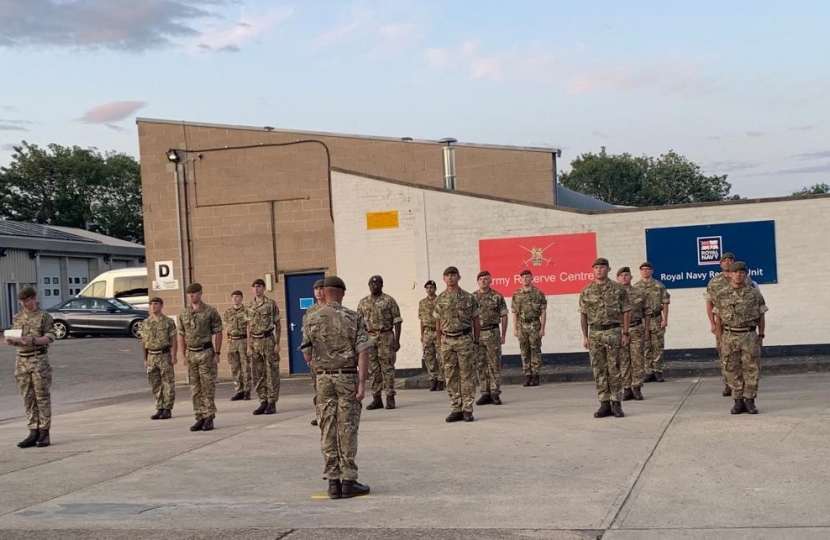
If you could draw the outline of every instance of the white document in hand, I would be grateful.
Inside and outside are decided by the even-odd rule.
[[[4,338],[11,339],[18,339],[22,338],[22,329],[8,329],[4,331]]]

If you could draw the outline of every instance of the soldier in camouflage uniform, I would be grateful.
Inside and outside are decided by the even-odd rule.
[[[653,265],[649,262],[643,262],[640,267],[641,280],[633,286],[642,289],[645,293],[647,298],[646,311],[651,317],[651,322],[649,330],[650,338],[646,343],[645,354],[645,369],[646,375],[643,382],[664,382],[663,373],[663,361],[665,330],[668,324],[670,295],[663,283],[653,278]]]
[[[525,377],[523,386],[540,386],[539,374],[541,367],[541,341],[545,334],[547,301],[545,294],[532,285],[533,278],[532,273],[529,269],[523,269],[520,274],[522,287],[513,294],[511,304],[511,311],[514,315],[514,334],[519,340],[523,369]]]
[[[303,315],[303,328],[304,328],[310,315],[325,305],[324,283],[324,279],[317,279],[313,285],[313,295],[315,299],[315,303],[310,307],[306,311]],[[314,390],[313,404],[315,405],[315,419],[310,422],[312,426],[319,426],[319,412],[316,406],[317,402],[316,389],[316,373],[314,369],[310,370],[312,386]]]
[[[370,291],[369,295],[360,300],[357,310],[364,319],[370,336],[375,347],[370,352],[369,378],[373,395],[373,401],[367,406],[367,410],[372,410],[384,407],[381,395],[385,390],[387,400],[385,409],[396,409],[395,372],[396,353],[400,348],[400,341],[402,320],[399,306],[393,297],[383,293],[383,280],[381,276],[376,275],[371,277],[368,284]]]
[[[447,422],[455,422],[463,419],[466,423],[474,421],[473,408],[475,393],[474,367],[476,360],[476,349],[480,336],[480,310],[475,297],[458,286],[460,277],[457,267],[451,266],[444,270],[443,278],[447,288],[436,299],[434,316],[436,321],[437,342],[444,369],[447,389],[451,402],[451,414],[445,418]]]
[[[214,421],[216,413],[215,398],[216,377],[223,338],[222,331],[223,327],[221,318],[215,307],[202,302],[202,285],[195,282],[186,288],[189,304],[179,317],[180,353],[188,370],[188,377],[196,423],[189,427],[191,431],[210,431],[214,429]]]
[[[706,308],[707,314],[710,324],[711,332],[717,336],[716,331],[716,316],[713,310],[714,306],[714,299],[721,288],[726,288],[731,287],[731,282],[729,268],[734,263],[735,257],[732,252],[727,252],[722,255],[720,263],[721,273],[715,276],[709,281],[704,295],[706,302]],[[727,380],[726,371],[725,360],[721,351],[721,345],[720,341],[716,336],[716,347],[721,366],[721,369],[725,385],[722,394],[725,398],[731,396],[732,392]]]
[[[247,306],[249,313],[247,340],[248,344],[247,353],[251,359],[254,386],[260,401],[260,406],[253,411],[253,415],[270,414],[275,414],[281,384],[279,367],[280,357],[280,341],[281,333],[280,310],[274,301],[264,295],[265,283],[263,279],[259,278],[252,283],[255,296]]]
[[[443,367],[439,360],[436,349],[435,321],[433,316],[436,297],[436,283],[432,280],[428,280],[425,284],[425,288],[427,296],[419,301],[419,314],[421,337],[421,341],[423,352],[423,363],[427,371],[430,382],[430,391],[436,391],[445,389]]]
[[[644,399],[641,391],[644,375],[644,352],[645,342],[650,339],[650,316],[646,309],[646,297],[643,290],[632,287],[631,282],[632,278],[629,267],[622,267],[617,272],[617,280],[628,291],[631,308],[629,326],[630,337],[628,346],[621,348],[620,357],[620,368],[623,391],[623,401]]]
[[[735,403],[731,410],[732,414],[748,413],[757,414],[755,402],[758,388],[760,352],[765,334],[765,314],[768,310],[763,296],[757,289],[747,284],[747,268],[744,262],[737,261],[730,266],[731,286],[718,289],[714,302],[713,310],[716,315],[716,334],[719,338],[725,359],[727,380]]]
[[[369,361],[369,352],[374,346],[369,336],[362,315],[341,305],[346,288],[344,281],[334,275],[324,278],[326,305],[307,315],[303,330],[303,343],[301,347],[306,361],[316,373],[317,394],[321,433],[321,449],[325,462],[323,478],[329,482],[328,493],[331,499],[348,498],[368,494],[371,488],[358,482],[358,468],[355,462],[358,442],[358,432]]]
[[[141,335],[143,348],[144,364],[153,394],[156,399],[156,412],[149,418],[153,420],[160,419],[170,419],[172,410],[175,400],[175,378],[174,367],[177,362],[178,347],[177,342],[177,329],[174,320],[162,313],[163,305],[163,300],[157,296],[149,300],[150,316],[141,323]]]
[[[251,399],[252,378],[250,358],[247,352],[247,340],[248,310],[243,304],[243,294],[241,290],[236,290],[231,293],[232,306],[225,311],[223,318],[224,325],[228,340],[228,359],[234,381],[235,393],[230,399],[234,401]]]
[[[494,404],[499,405],[503,404],[500,398],[501,366],[501,347],[505,342],[508,310],[503,296],[491,288],[492,278],[490,272],[485,270],[477,274],[478,290],[473,293],[481,311],[480,322],[480,338],[477,350],[477,375],[481,393],[480,398],[476,401],[476,405]]]
[[[46,447],[50,445],[51,409],[51,400],[50,389],[52,381],[52,371],[48,357],[48,347],[56,338],[54,331],[52,316],[37,306],[37,294],[34,288],[26,286],[22,288],[18,294],[18,300],[22,310],[13,317],[12,329],[21,330],[21,338],[5,338],[5,344],[16,347],[15,376],[18,386],[23,398],[29,431],[28,436],[16,445],[21,448],[36,447]]]
[[[625,417],[621,406],[622,388],[619,367],[620,349],[628,346],[629,334],[629,317],[631,309],[628,293],[624,287],[608,278],[609,266],[608,259],[598,258],[593,262],[594,281],[584,288],[579,299],[579,308],[584,347],[589,350],[591,364],[601,406],[594,414],[595,419],[608,416]]]

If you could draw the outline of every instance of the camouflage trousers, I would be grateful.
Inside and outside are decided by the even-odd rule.
[[[362,404],[356,400],[356,392],[359,381],[358,374],[316,374],[316,385],[317,406],[321,435],[321,451],[325,462],[323,479],[358,480],[358,468],[355,461],[358,445],[358,430],[361,416]]]
[[[606,330],[592,331],[589,335],[589,349],[591,365],[600,402],[613,401],[620,401],[622,397],[622,386],[619,367],[619,362],[622,332],[620,328]]]
[[[541,327],[541,321],[537,319],[532,322],[528,322],[520,321],[518,326],[519,334],[519,342],[521,353],[523,371],[525,375],[538,375],[541,368],[541,336],[539,335]]]
[[[252,388],[252,375],[250,359],[247,353],[247,339],[228,339],[228,360],[231,370],[235,392],[250,392]]]
[[[50,389],[52,382],[52,369],[49,363],[47,354],[28,357],[17,356],[15,366],[15,376],[18,387],[22,395],[29,429],[49,430],[51,425],[51,400]]]
[[[429,381],[444,381],[444,376],[443,367],[438,357],[436,346],[436,330],[424,329],[421,340],[423,351],[423,363],[429,377]]]
[[[274,352],[275,342],[274,337],[264,337],[262,338],[252,338],[251,343],[252,354],[250,359],[252,367],[253,384],[260,402],[278,403],[281,382],[279,368],[280,356]]]
[[[391,349],[394,343],[394,332],[390,331],[370,335],[371,340],[375,344],[374,348],[370,349],[370,361],[368,377],[371,384],[371,391],[374,396],[379,396],[382,392],[389,396],[396,396],[395,383],[395,372],[396,352]]]
[[[197,352],[186,350],[186,355],[188,362],[188,376],[194,414],[197,420],[213,418],[216,414],[215,397],[215,389],[217,373],[217,366],[214,360],[214,349],[209,349]]]
[[[760,369],[759,365],[760,349],[756,331],[741,333],[732,333],[724,331],[722,335],[721,342],[725,364],[725,372],[727,383],[732,390],[732,399],[755,399],[757,394]]]
[[[490,393],[496,395],[501,395],[500,385],[501,377],[501,337],[500,328],[498,327],[493,329],[481,331],[479,342],[477,349],[477,374],[478,382],[481,393]]]
[[[149,383],[156,401],[156,410],[168,409],[172,411],[175,399],[175,377],[174,368],[171,364],[171,357],[170,353],[160,354],[153,354],[149,353],[147,357],[147,367],[146,369]]]
[[[645,347],[644,336],[645,330],[644,323],[629,327],[630,337],[630,344],[626,347],[621,347],[620,354],[620,371],[622,386],[625,390],[634,387],[639,388],[643,386],[644,370],[644,351]]]
[[[662,373],[663,369],[664,342],[665,332],[665,328],[661,328],[662,317],[651,317],[650,340],[645,343],[645,371],[647,375],[654,373]]]
[[[446,379],[446,388],[451,401],[452,412],[472,412],[476,388],[474,377],[474,368],[476,360],[476,351],[472,335],[468,334],[460,337],[442,337],[440,351]]]

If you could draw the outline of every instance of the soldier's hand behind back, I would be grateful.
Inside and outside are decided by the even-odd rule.
[[[364,385],[360,384],[359,383],[355,395],[357,402],[362,403],[365,394]]]

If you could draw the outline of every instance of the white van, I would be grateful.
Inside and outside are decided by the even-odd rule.
[[[147,271],[146,267],[132,267],[112,270],[104,272],[91,281],[77,296],[82,297],[117,298],[126,302],[139,309],[148,309],[149,304]]]

